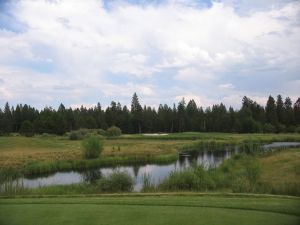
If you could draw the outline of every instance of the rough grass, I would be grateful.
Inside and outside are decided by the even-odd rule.
[[[51,137],[34,137],[30,138],[22,137],[0,137],[0,168],[6,168],[10,167],[17,168],[22,168],[28,163],[36,161],[50,163],[63,160],[78,160],[83,158],[81,141],[73,141],[69,140],[65,137],[49,136]],[[174,156],[177,152],[177,146],[185,143],[188,141],[179,141],[173,140],[169,141],[151,140],[132,140],[113,139],[104,141],[104,149],[101,155],[104,157],[117,156],[144,156],[167,155],[173,154]]]
[[[285,190],[286,193],[293,191],[292,189],[298,190],[298,196],[300,193],[300,148],[295,149],[289,149],[281,151],[276,152],[272,154],[260,157],[259,160],[261,164],[262,168],[261,181],[269,184],[272,188],[273,194],[282,192]]]
[[[206,195],[202,196],[194,195],[181,196],[176,194],[174,195],[160,195],[154,196],[140,195],[138,196],[116,195],[109,197],[76,197],[28,198],[0,199],[0,224],[11,225],[44,224],[44,225],[53,224],[70,224],[79,225],[86,224],[90,225],[97,224],[110,224],[114,225],[125,224],[135,225],[136,224],[162,224],[166,225],[170,224],[175,225],[203,224],[208,225],[212,224],[216,225],[221,224],[266,225],[270,224],[275,225],[283,224],[288,225],[299,224],[300,216],[300,202],[299,198],[287,198],[268,196],[230,196]]]
[[[147,136],[138,134],[130,135],[123,135],[118,138],[108,139],[104,140],[104,149],[102,153],[103,158],[107,157],[140,156],[146,157],[160,155],[176,155],[178,150],[183,146],[197,146],[198,141],[208,142],[236,144],[251,140],[259,142],[286,141],[300,141],[300,134],[243,134],[221,133],[209,133],[188,132],[184,133],[179,133],[160,136]],[[41,136],[43,135],[28,138],[19,136],[0,137],[0,168],[22,168],[29,163],[34,162],[38,162],[53,163],[59,161],[76,160],[83,159],[81,141],[70,141],[67,136]]]

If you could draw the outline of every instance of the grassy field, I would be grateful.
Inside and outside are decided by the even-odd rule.
[[[81,141],[70,141],[68,138],[55,136],[51,137],[38,137],[40,136],[29,138],[19,136],[17,137],[0,137],[0,167],[5,168],[9,167],[20,168],[33,161],[48,162],[53,162],[61,160],[75,160],[82,159],[82,148]],[[177,147],[188,142],[187,140],[143,140],[111,139],[109,140],[104,140],[104,150],[102,153],[102,157],[119,156],[133,156],[131,155],[145,156],[166,155],[171,154],[173,155],[177,153]]]
[[[300,186],[300,148],[296,148],[294,149],[289,149],[282,151],[276,152],[272,154],[259,157],[260,162],[262,167],[262,171],[261,180],[264,180],[265,182],[269,182],[273,184],[273,186],[281,186],[288,183],[292,182],[296,183]]]
[[[258,196],[252,195],[246,196],[234,195],[230,196],[216,195],[180,195],[175,194],[171,195],[159,195],[119,196],[67,197],[35,198],[26,198],[0,199],[0,225],[26,225],[37,224],[50,225],[71,224],[78,225],[109,224],[113,225],[122,224],[128,224],[132,225],[139,224],[153,224],[192,225],[196,224],[215,225],[221,224],[266,225],[297,225],[300,221],[300,198],[265,196]]]
[[[118,138],[104,140],[104,150],[102,154],[103,157],[144,156],[169,155],[176,155],[178,148],[187,144],[192,144],[198,141],[210,141],[234,143],[240,143],[246,140],[251,140],[264,142],[281,141],[300,141],[300,134],[240,134],[218,133],[206,133],[188,132],[184,133],[172,134],[159,136],[131,135],[123,135]],[[75,160],[82,159],[81,141],[71,141],[65,136],[37,136],[29,138],[18,136],[11,136],[9,137],[0,137],[0,168],[6,168],[10,167],[17,168],[21,168],[30,162],[37,161],[50,163],[65,160]]]

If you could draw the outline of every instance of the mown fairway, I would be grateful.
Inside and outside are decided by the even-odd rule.
[[[300,202],[299,198],[293,198],[262,196],[222,196],[214,195],[198,196],[194,195],[190,196],[180,196],[173,195],[169,196],[125,196],[103,197],[72,197],[32,198],[0,199],[0,225],[29,225],[34,224],[53,225],[67,224],[82,225],[105,224],[120,225],[128,224],[132,225],[139,224],[157,224],[188,225],[203,224],[208,225],[212,224],[216,225],[220,224],[243,225],[249,224],[264,225],[288,225],[299,224],[300,220]]]

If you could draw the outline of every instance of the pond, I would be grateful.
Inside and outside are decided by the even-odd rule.
[[[78,172],[79,171],[61,172],[57,172],[46,177],[28,178],[20,178],[18,182],[23,182],[24,187],[33,188],[41,186],[71,184],[85,182],[93,182],[98,179],[115,171],[124,171],[131,175],[135,179],[134,191],[140,191],[142,187],[143,177],[146,174],[150,175],[154,183],[158,183],[166,177],[173,171],[180,171],[190,167],[192,163],[196,163],[197,165],[201,165],[206,169],[213,167],[217,167],[234,154],[239,153],[237,148],[234,150],[225,149],[222,151],[211,151],[193,152],[184,154],[180,154],[176,162],[164,165],[148,164],[142,165],[111,167],[100,168]],[[263,145],[265,149],[284,147],[291,147],[300,146],[300,142],[274,142],[274,143]]]

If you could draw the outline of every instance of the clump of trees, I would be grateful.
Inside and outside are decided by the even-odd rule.
[[[4,135],[13,132],[22,132],[21,126],[25,121],[29,121],[33,126],[33,132],[39,134],[45,133],[61,135],[81,128],[101,130],[104,136],[107,129],[114,126],[119,127],[123,133],[183,132],[188,131],[215,132],[237,132],[241,133],[264,132],[268,133],[279,132],[294,132],[300,130],[300,98],[298,98],[294,104],[289,97],[284,98],[280,95],[275,99],[270,95],[265,107],[245,96],[242,100],[242,105],[240,109],[236,110],[231,107],[228,108],[222,103],[205,108],[198,106],[194,100],[186,102],[183,98],[177,105],[169,106],[161,103],[157,109],[149,106],[142,106],[136,93],[133,94],[131,105],[131,110],[117,102],[112,101],[109,107],[103,109],[99,103],[93,108],[80,107],[75,109],[67,108],[62,104],[56,109],[49,107],[39,110],[26,104],[25,105],[19,104],[15,107],[11,107],[7,102],[2,110],[0,108],[0,135]]]

